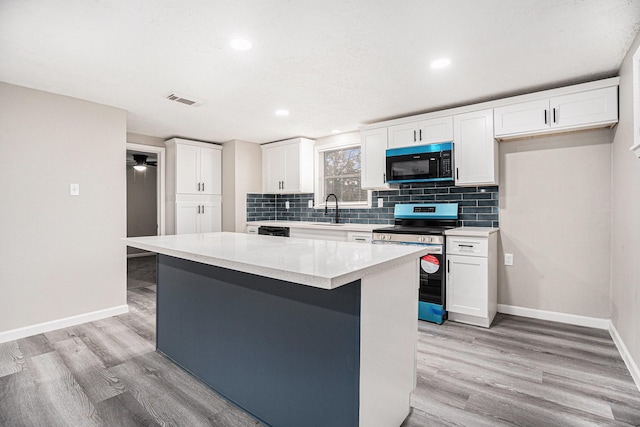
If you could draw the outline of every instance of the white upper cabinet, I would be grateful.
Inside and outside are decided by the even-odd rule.
[[[388,148],[397,148],[415,145],[422,145],[432,143],[453,141],[453,117],[450,116],[396,125],[388,127]]]
[[[314,191],[313,185],[314,169],[313,153],[314,141],[309,139],[301,138],[297,138],[289,140],[262,145],[263,181],[263,192],[269,194],[296,193],[310,193]]]
[[[452,141],[454,137],[453,124],[453,116],[443,117],[420,121],[419,124],[419,133],[420,143],[423,144],[443,142],[448,142]]]
[[[611,125],[618,121],[617,85],[602,88],[518,103],[501,107],[495,109],[495,137],[503,139],[572,130],[586,129]]]
[[[489,109],[454,116],[454,155],[456,172],[455,184],[459,186],[492,185],[498,184],[498,147],[493,135],[493,110]]]
[[[388,188],[386,181],[386,165],[387,133],[387,128],[384,127],[361,132],[361,185],[362,189],[381,189]]]
[[[210,144],[195,145],[191,143],[176,142],[175,146],[176,150],[176,193],[181,194],[189,194],[212,195],[221,194],[221,147],[218,146],[210,147],[205,146]]]

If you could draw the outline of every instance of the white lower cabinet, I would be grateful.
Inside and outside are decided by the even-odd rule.
[[[183,201],[181,202],[176,202],[176,234],[186,234],[212,232],[217,232],[221,231],[221,205],[219,201]]]
[[[449,320],[485,327],[489,327],[497,311],[497,233],[492,233],[488,237],[462,236],[447,236],[446,247],[446,260],[447,264],[446,283],[446,306]]]

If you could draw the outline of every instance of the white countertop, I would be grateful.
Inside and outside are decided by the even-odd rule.
[[[349,223],[341,223],[337,224],[322,222],[294,221],[252,221],[245,224],[248,226],[273,226],[294,228],[311,229],[337,230],[342,231],[349,231],[370,232],[373,230],[378,228],[389,227],[389,224],[371,224]]]
[[[489,235],[499,231],[499,228],[485,227],[457,227],[459,228],[450,229],[445,231],[445,236],[456,236],[479,237],[488,237]]]
[[[122,239],[130,246],[158,253],[211,265],[325,289],[333,289],[371,274],[425,255],[428,251],[421,246],[399,245],[381,245],[292,238],[226,232],[196,234],[137,237]]]

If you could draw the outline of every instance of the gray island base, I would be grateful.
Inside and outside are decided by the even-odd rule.
[[[360,277],[328,289],[265,276],[215,265],[216,259],[199,255],[199,262],[187,259],[194,255],[176,256],[176,246],[173,240],[168,251],[157,245],[158,261],[157,349],[230,401],[268,426],[355,426],[380,427],[399,426],[410,412],[410,394],[415,386],[417,326],[419,248],[407,248],[401,253],[391,248],[387,261],[379,261],[379,252],[367,261],[368,267],[358,269]],[[386,252],[384,248],[370,249],[359,243],[326,242],[335,253],[354,252],[354,257],[363,260],[367,250]],[[267,236],[248,236],[260,243],[280,245],[282,238]],[[318,250],[318,241],[302,239],[284,239],[301,245]],[[143,238],[127,239],[127,244],[153,250]]]

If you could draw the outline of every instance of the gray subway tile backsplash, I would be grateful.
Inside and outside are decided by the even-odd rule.
[[[340,219],[345,222],[352,223],[377,224],[393,224],[393,209],[396,203],[439,203],[456,202],[459,206],[459,222],[461,226],[499,227],[499,213],[498,186],[470,187],[456,187],[446,183],[417,183],[401,185],[401,188],[378,191],[373,191],[372,195],[373,207],[369,209],[362,209],[340,208]],[[248,193],[247,198],[247,221],[266,221],[270,220],[293,221],[328,222],[333,218],[333,209],[329,206],[329,213],[325,217],[323,209],[308,208],[308,200],[314,200],[314,193],[282,195]],[[383,208],[377,208],[377,198],[383,198]],[[289,201],[290,208],[286,209],[285,201]]]

